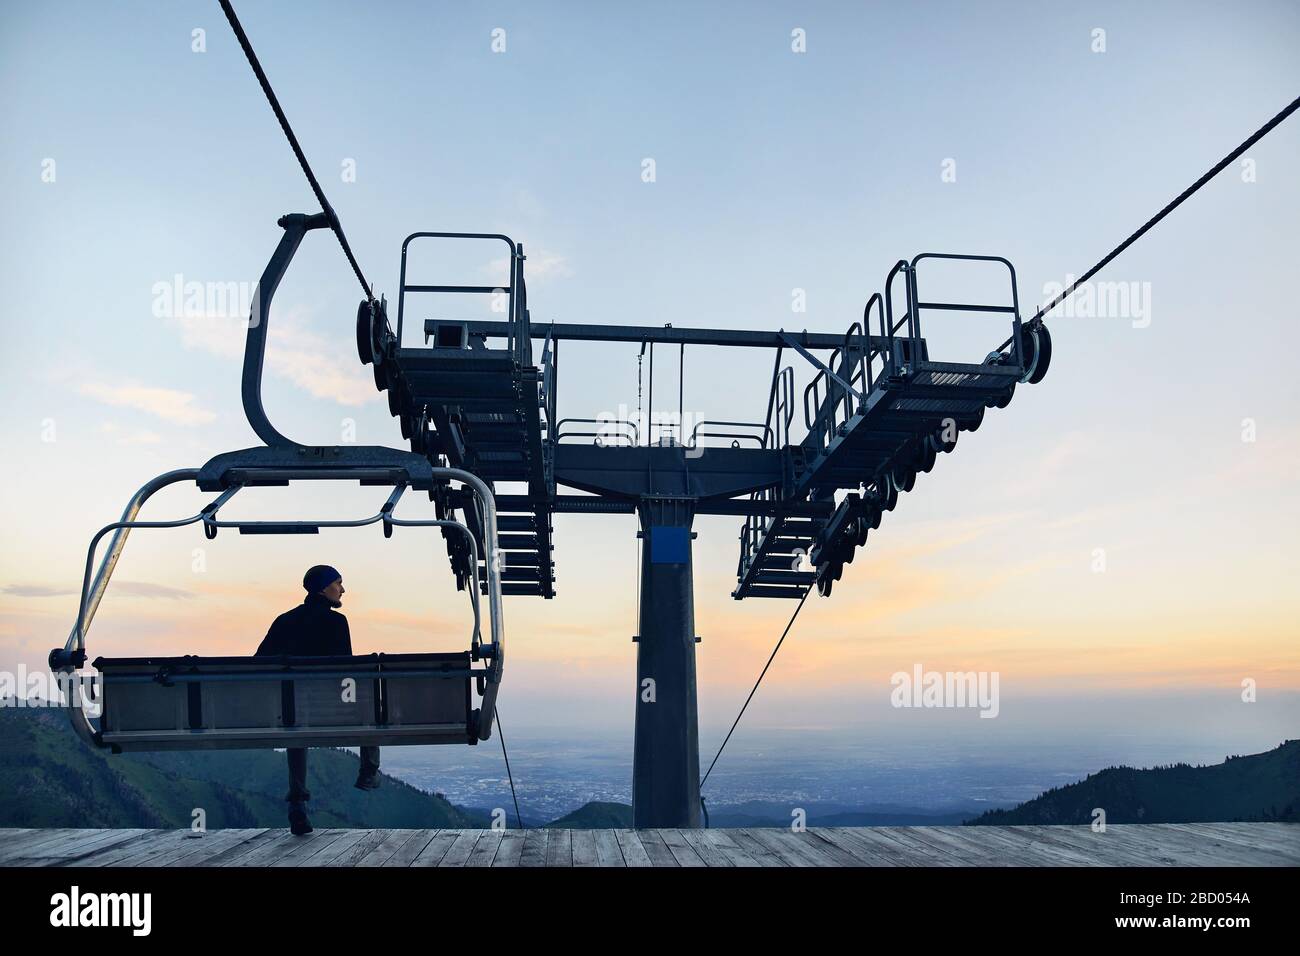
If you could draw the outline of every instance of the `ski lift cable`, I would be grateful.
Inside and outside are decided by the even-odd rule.
[[[1297,110],[1300,106],[1300,97],[1298,97],[1163,208],[1078,279],[1072,283],[1047,304],[1038,310],[1030,321],[1036,322],[1071,295],[1079,285],[1087,281],[1230,164],[1239,158],[1251,147]]]
[[[222,9],[300,165],[341,247],[362,287],[368,302],[375,301],[371,289],[349,245],[338,217],[313,172],[243,28],[229,0],[219,0]]]
[[[804,594],[791,617],[749,694],[700,783],[702,789],[750,703],[780,648],[803,607],[813,588],[809,588]]]
[[[499,739],[500,739],[503,756],[517,819],[520,829],[527,829],[520,814],[516,791],[508,756],[507,748],[497,707],[494,705],[493,711]]]
[[[1038,311],[1029,322],[1036,322],[1067,298],[1081,284],[1089,279],[1124,251],[1221,171],[1244,154],[1247,150],[1300,108],[1299,96],[1139,228],[1095,265]],[[702,789],[745,712],[811,591],[811,587],[804,594],[728,732],[700,783]]]

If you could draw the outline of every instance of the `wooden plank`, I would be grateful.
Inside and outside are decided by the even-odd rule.
[[[755,828],[747,827],[730,829],[729,834],[734,841],[762,863],[764,855],[778,861],[780,866],[791,867],[806,867],[814,865],[807,855],[785,846],[778,841],[774,844],[764,832],[768,828]]]
[[[409,829],[394,828],[388,831],[384,839],[378,843],[368,852],[363,856],[355,861],[353,865],[357,867],[381,867],[411,836],[413,831]]]
[[[1077,848],[1045,834],[1037,834],[1030,830],[1018,830],[1007,826],[969,828],[978,832],[970,837],[989,847],[990,851],[1005,858],[1009,866],[1073,866],[1096,865],[1094,854],[1083,853]]]
[[[327,862],[321,862],[320,865],[332,868],[345,867],[353,867],[383,843],[391,834],[391,829],[383,828],[365,830],[362,838],[344,852],[334,857]]]
[[[892,828],[880,827],[869,827],[865,828],[843,828],[844,832],[851,837],[860,841],[875,849],[879,854],[893,860],[898,866],[913,867],[922,867],[935,865],[928,855],[918,853],[913,847],[891,835]]]
[[[44,829],[38,828],[0,847],[0,865],[8,860],[32,853],[40,846],[53,843],[89,831],[73,828],[52,828]]]
[[[503,840],[505,831],[498,829],[490,829],[483,832],[465,863],[466,867],[490,867]]]
[[[547,848],[546,863],[547,867],[569,867],[573,866],[572,841],[572,830],[552,830],[549,835]]]
[[[846,850],[835,843],[819,836],[812,830],[793,831],[786,829],[783,834],[784,838],[830,860],[829,865],[855,867],[863,865],[860,858],[855,854]]]
[[[673,828],[662,828],[657,831],[676,860],[679,866],[686,867],[704,867],[708,865],[693,848],[680,830]]]
[[[610,829],[593,830],[596,840],[596,849],[598,865],[605,867],[626,867],[626,861],[616,834]]]
[[[732,866],[739,867],[758,867],[764,865],[731,837],[726,830],[710,828],[701,832],[704,836],[717,851],[721,852]]]
[[[309,865],[308,861],[357,831],[345,828],[314,829],[312,834],[283,850],[269,865],[274,868],[285,868]],[[339,846],[338,853],[343,850]]]
[[[939,833],[933,836],[933,841],[946,840],[954,844],[971,846],[970,855],[978,865],[1008,867],[1031,865],[1080,865],[1100,860],[1109,865],[1125,865],[1130,861],[1101,845],[1086,845],[1086,841],[1062,837],[1063,826],[1049,829],[1058,833],[1043,832],[1037,827],[1027,827],[1018,832],[1008,832],[1005,827],[946,827],[932,828]],[[1060,850],[1074,853],[1084,859],[1062,858]],[[927,835],[932,832],[930,828],[926,828]]]
[[[492,862],[492,867],[519,867],[527,832],[521,829],[509,829],[503,832],[501,843]]]
[[[763,846],[783,860],[788,866],[799,867],[813,867],[831,865],[831,859],[796,841],[785,839],[792,835],[783,828],[779,830],[766,828],[744,828],[738,834]]]
[[[1141,849],[1127,846],[1124,841],[1117,839],[1112,827],[1104,833],[1094,832],[1086,825],[1018,825],[999,827],[993,837],[1010,840],[1025,839],[1029,840],[1031,852],[1044,854],[1050,857],[1053,865],[1120,866],[1145,865],[1161,865],[1151,857],[1154,847],[1148,846]],[[1026,865],[1026,859],[1022,854],[1012,862],[1016,865]],[[1073,859],[1062,858],[1072,853]]]
[[[197,866],[202,861],[208,859],[225,850],[246,841],[251,835],[263,832],[262,830],[245,828],[226,828],[208,832],[201,838],[191,838],[186,841],[186,852],[170,860],[166,865],[176,867],[186,867]]]
[[[699,829],[682,829],[678,831],[686,841],[707,866],[724,868],[733,866],[732,860],[707,835],[710,831]]]
[[[170,844],[177,831],[154,829],[148,831],[142,836],[126,842],[105,847],[96,852],[77,861],[74,865],[78,867],[102,867],[123,865],[127,858],[155,849],[164,843]]]
[[[1157,856],[1159,861],[1148,861],[1147,865],[1157,865],[1162,862],[1171,861],[1170,865],[1197,866],[1232,866],[1295,865],[1283,856],[1273,856],[1269,851],[1228,841],[1203,831],[1187,829],[1184,824],[1160,824],[1156,825],[1109,825],[1105,836],[1117,842],[1136,846],[1145,845],[1151,848],[1148,856]]]
[[[950,860],[950,865],[961,866],[978,866],[995,867],[1012,865],[1008,856],[975,835],[961,833],[962,827],[915,826],[907,828],[910,836],[926,844]]]
[[[892,826],[873,828],[873,836],[898,847],[913,866],[955,866],[957,862],[941,850],[918,838],[910,832],[912,828]]]
[[[286,828],[268,831],[268,838],[260,840],[249,851],[225,860],[218,865],[222,867],[259,867],[270,866],[277,857],[305,838],[294,835]]]
[[[612,831],[620,847],[626,866],[635,868],[652,866],[651,859],[641,841],[637,831],[630,829],[619,828]]]
[[[434,837],[411,863],[412,867],[422,868],[439,866],[449,850],[459,838],[461,831],[452,829],[440,829]]]
[[[488,831],[474,829],[458,830],[456,838],[438,865],[442,867],[463,867],[472,854],[474,847],[481,835]]]
[[[536,828],[525,831],[524,844],[518,865],[522,867],[543,867],[547,865],[547,855],[549,839],[553,831],[546,829]]]
[[[251,831],[251,835],[246,839],[230,847],[200,861],[197,865],[204,867],[221,867],[235,862],[240,858],[277,839],[288,831],[283,829],[275,828]],[[131,865],[125,860],[121,865]]]
[[[5,830],[0,838],[0,866],[7,859],[19,856],[28,848],[36,844],[53,838],[60,834],[75,832],[68,828],[25,828]]]
[[[794,865],[779,854],[775,853],[764,843],[755,839],[742,828],[728,828],[725,832],[728,839],[742,852],[753,858],[759,867],[788,867]]]
[[[435,829],[426,828],[410,831],[410,836],[394,854],[381,865],[385,867],[409,867],[439,831]]]
[[[104,866],[105,862],[137,852],[143,845],[159,838],[169,831],[163,830],[146,830],[128,839],[89,848],[79,857],[66,860],[53,860],[53,858],[35,856],[27,857],[19,857],[4,861],[4,866],[18,866],[24,864],[38,866],[58,866],[63,865],[86,866]]]
[[[806,833],[818,850],[832,854],[843,866],[862,867],[889,865],[881,855],[868,852],[865,845],[854,841],[849,838],[829,832],[827,828],[816,827],[807,829]]]
[[[675,867],[679,866],[677,859],[664,841],[660,831],[648,829],[640,829],[635,832],[653,867]]]
[[[595,834],[593,830],[572,830],[571,834],[572,840],[572,866],[577,867],[589,867],[598,865]]]
[[[132,867],[148,867],[156,865],[155,861],[160,857],[181,846],[183,842],[187,842],[187,830],[178,829],[176,830],[158,830],[159,838],[141,842],[135,845],[134,851],[112,862],[111,866]]]
[[[54,866],[77,865],[79,861],[100,852],[139,843],[148,837],[152,830],[143,828],[124,830],[102,830],[94,837],[77,839],[52,846],[48,845],[39,854],[25,858],[19,865],[37,865]]]
[[[836,844],[856,858],[859,865],[877,867],[900,867],[905,865],[897,851],[858,832],[868,828],[816,827],[815,832],[818,837]]]
[[[165,867],[174,866],[178,861],[197,853],[205,842],[209,842],[212,838],[205,836],[194,837],[193,831],[186,830],[178,840],[162,852],[150,858],[148,865],[154,867]],[[240,841],[230,841],[229,845],[233,845]]]
[[[93,852],[97,849],[118,844],[149,832],[142,829],[125,830],[88,829],[74,831],[62,837],[38,843],[28,848],[21,856],[9,865],[29,865],[34,864],[56,865],[60,860],[72,859]]]
[[[1093,831],[1089,825],[1062,825],[1046,826],[1023,826],[1007,833],[1007,828],[999,828],[998,836],[1008,836],[1024,832],[1032,838],[1035,848],[1040,850],[1061,847],[1074,851],[1088,859],[1089,865],[1110,866],[1141,866],[1166,865],[1177,861],[1172,857],[1161,859],[1157,848],[1148,838],[1139,844],[1126,839],[1111,826],[1104,832]],[[1023,860],[1018,860],[1014,865],[1023,865]]]
[[[1300,865],[1300,828],[1293,824],[1266,823],[1262,824],[1211,824],[1187,823],[1171,825],[1182,831],[1204,837],[1214,845],[1227,844],[1247,850],[1253,855],[1259,854],[1264,859],[1276,859],[1289,865]],[[1243,827],[1253,827],[1253,830],[1242,830]]]
[[[1104,833],[1094,832],[1087,826],[1016,826],[999,827],[993,836],[997,838],[1014,839],[1021,838],[1030,841],[1032,851],[1050,855],[1055,865],[1116,866],[1135,865],[1159,865],[1159,861],[1151,857],[1155,849],[1153,845],[1146,846],[1140,853],[1126,847],[1112,827]],[[1016,865],[1025,865],[1026,860],[1022,853],[1015,860]]]
[[[1300,852],[1300,828],[1293,822],[1238,822],[1222,824],[1206,824],[1253,840],[1267,840],[1271,845],[1289,851]]]
[[[306,849],[299,851],[296,847],[288,849],[270,865],[275,866],[282,865],[286,867],[323,867],[356,847],[370,832],[364,828],[329,828],[320,833],[321,839],[317,839],[316,831],[298,843]]]

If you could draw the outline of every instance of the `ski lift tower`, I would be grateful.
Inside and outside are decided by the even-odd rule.
[[[692,541],[696,515],[734,515],[741,519],[735,598],[804,599],[812,587],[825,597],[871,531],[962,432],[978,428],[987,407],[1006,407],[1018,383],[1041,381],[1051,357],[1050,336],[1041,321],[1021,323],[1013,265],[1001,257],[924,254],[897,263],[845,334],[530,322],[521,245],[500,234],[416,232],[403,242],[396,328],[390,326],[385,302],[363,301],[357,317],[357,348],[413,451],[442,466],[468,471],[487,483],[525,483],[524,494],[495,493],[503,594],[548,599],[555,595],[552,515],[559,513],[637,513],[641,554],[633,788],[635,827],[697,827],[700,819]],[[765,411],[746,422],[700,420],[689,434],[661,437],[630,423],[609,423],[590,417],[557,419],[559,352],[563,341],[628,343],[651,349],[656,345],[767,349],[774,357]],[[409,247],[436,239],[505,245],[510,275],[506,286],[419,284],[406,274]],[[921,317],[936,310],[1003,314],[1009,337],[979,362],[932,361]],[[943,258],[1005,271],[1009,295],[998,304],[922,301],[917,278],[928,262]],[[473,555],[485,555],[482,506],[472,495],[441,481],[429,493],[440,519],[458,516],[479,538],[472,549],[465,537],[443,532],[458,588],[486,581],[486,567],[474,575]],[[493,294],[506,297],[506,319],[486,322],[426,317],[420,348],[403,344],[408,295]],[[799,397],[795,393],[793,364],[807,362],[815,373]]]

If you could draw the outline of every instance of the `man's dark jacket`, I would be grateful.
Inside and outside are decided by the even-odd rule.
[[[302,604],[276,618],[257,650],[255,656],[339,656],[352,654],[349,626],[345,616],[333,610],[331,603],[319,594],[309,594]]]

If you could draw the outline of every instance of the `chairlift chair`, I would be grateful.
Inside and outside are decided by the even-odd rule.
[[[419,744],[473,744],[490,738],[505,657],[495,498],[489,485],[467,470],[434,466],[426,456],[382,446],[306,446],[285,438],[267,419],[261,400],[261,379],[271,299],[305,233],[330,225],[326,214],[282,216],[283,236],[260,281],[247,334],[242,389],[244,411],[263,445],[220,454],[202,467],[173,470],[150,480],[131,498],[120,520],[99,530],[88,547],[76,622],[64,646],[49,653],[51,670],[69,675],[86,663],[86,636],[130,533],[137,528],[175,528],[198,524],[210,540],[223,528],[246,534],[315,534],[322,528],[353,528],[379,524],[388,538],[396,527],[439,527],[465,537],[470,556],[473,627],[467,651],[455,653],[377,654],[330,657],[193,656],[98,658],[92,664],[100,672],[101,718],[93,727],[77,692],[65,701],[75,731],[87,742],[114,752],[336,746],[385,746]],[[244,488],[325,480],[350,480],[391,489],[377,513],[352,520],[245,521],[220,519],[220,510]],[[478,501],[481,529],[454,520],[401,518],[393,514],[406,489],[429,492],[457,481]],[[195,515],[168,521],[142,521],[137,516],[150,497],[164,487],[190,481],[216,496]],[[490,640],[482,639],[479,573],[480,541],[483,545]],[[369,302],[379,337],[390,336],[382,303]],[[108,547],[94,572],[99,544],[111,533]]]

